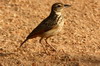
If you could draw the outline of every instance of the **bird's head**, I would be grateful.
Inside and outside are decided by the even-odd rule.
[[[60,3],[56,3],[52,5],[52,11],[57,12],[61,12],[62,11],[64,7],[70,7],[71,5]]]

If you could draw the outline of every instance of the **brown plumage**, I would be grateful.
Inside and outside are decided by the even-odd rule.
[[[50,15],[39,24],[27,37],[21,44],[20,47],[28,40],[32,38],[34,38],[38,36],[42,37],[41,38],[40,41],[41,43],[42,38],[48,38],[49,37],[57,34],[61,31],[64,24],[63,15],[62,17],[61,11],[62,11],[64,7],[69,7],[70,5],[60,3],[56,3],[52,5],[51,11]]]

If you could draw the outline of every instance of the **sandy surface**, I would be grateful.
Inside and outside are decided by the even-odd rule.
[[[0,66],[100,66],[100,0],[57,0],[0,0]],[[52,51],[52,49],[46,45],[45,45],[47,50],[50,52],[50,55],[47,55],[44,51],[39,41],[40,38],[38,37],[28,41],[22,47],[18,49],[18,48],[20,44],[27,36],[42,20],[48,16],[50,12],[51,6],[51,5],[56,2],[61,2],[69,4],[73,5],[72,6],[72,7],[64,9],[63,14],[65,19],[65,23],[64,28],[62,31],[60,35],[55,36],[48,39],[48,42],[53,45],[56,49],[58,51]],[[44,44],[46,43],[43,40]]]

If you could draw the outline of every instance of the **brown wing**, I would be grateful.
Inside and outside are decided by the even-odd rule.
[[[52,20],[47,18],[48,19],[46,19],[39,24],[27,37],[27,39],[29,39],[43,33],[47,31],[48,31],[53,28],[55,24]]]

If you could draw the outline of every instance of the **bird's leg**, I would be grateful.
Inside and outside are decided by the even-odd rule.
[[[43,37],[39,40],[39,44],[40,42],[44,50],[47,54],[50,54],[46,49],[42,42]]]
[[[55,47],[54,47],[50,44],[49,44],[47,40],[48,40],[49,37],[52,37],[50,36],[45,39],[45,40],[48,45],[54,50],[52,51],[56,51]]]

